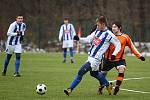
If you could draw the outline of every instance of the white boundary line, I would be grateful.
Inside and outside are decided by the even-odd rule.
[[[140,91],[133,90],[120,88],[120,90],[132,92],[138,93],[149,94],[150,94],[150,92]],[[150,77],[141,77],[137,78],[128,78],[124,79],[124,81],[129,80],[137,80],[150,78]],[[115,80],[111,80],[113,81],[108,81],[113,83],[117,81]],[[114,88],[114,87],[113,86],[113,88]]]
[[[129,80],[137,80],[150,78],[150,77],[141,77],[137,78],[129,78],[123,79],[124,81]],[[113,81],[108,81],[113,83],[117,81],[115,80],[111,80]]]
[[[120,90],[131,92],[141,93],[146,94],[150,94],[150,92],[140,91],[133,90],[120,88]]]

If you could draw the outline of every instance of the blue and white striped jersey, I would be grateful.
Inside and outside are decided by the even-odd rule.
[[[99,60],[100,62],[101,60],[103,55],[106,51],[108,48],[111,42],[112,43],[115,45],[115,49],[113,53],[113,55],[116,55],[120,50],[121,46],[119,41],[116,37],[111,31],[107,29],[104,31],[99,31],[97,28],[93,33],[85,38],[80,38],[80,42],[83,43],[92,43],[92,45],[88,53],[90,55],[88,56]]]
[[[7,42],[8,45],[17,45],[21,43],[20,39],[21,37],[21,36],[17,36],[17,31],[23,32],[22,33],[22,37],[23,35],[24,37],[24,33],[26,29],[26,27],[25,23],[16,24],[18,23],[16,21],[14,22],[11,24],[10,24],[7,34],[8,37]]]
[[[69,24],[65,24],[61,25],[61,27],[59,33],[59,40],[60,42],[63,37],[63,41],[69,40],[73,40],[73,38],[76,34],[74,27],[72,24],[68,23]]]

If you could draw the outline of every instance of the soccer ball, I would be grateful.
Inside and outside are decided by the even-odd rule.
[[[45,94],[47,90],[47,88],[45,84],[38,84],[36,87],[36,92],[41,95]]]

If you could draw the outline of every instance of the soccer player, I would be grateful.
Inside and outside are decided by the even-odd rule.
[[[117,21],[113,23],[112,26],[112,30],[115,35],[116,35],[119,40],[121,44],[121,49],[117,55],[116,56],[114,60],[111,59],[111,55],[113,54],[114,50],[114,46],[112,43],[109,47],[109,48],[105,54],[104,58],[103,63],[102,71],[101,71],[106,77],[107,72],[113,68],[115,67],[117,69],[118,73],[118,75],[116,79],[116,83],[113,95],[116,95],[118,93],[119,89],[120,86],[124,78],[124,75],[126,67],[126,62],[124,56],[124,50],[127,45],[131,50],[134,55],[139,59],[142,61],[145,61],[145,59],[138,51],[133,44],[129,36],[128,35],[121,32],[122,28],[122,26],[120,22]],[[99,94],[102,94],[103,86],[102,84],[99,88]]]
[[[15,53],[16,57],[15,64],[15,68],[14,77],[20,77],[19,70],[20,65],[20,61],[22,50],[22,46],[21,44],[23,39],[24,33],[26,29],[26,26],[24,22],[23,24],[23,17],[22,15],[18,15],[17,17],[16,15],[16,21],[11,24],[10,24],[7,34],[8,37],[6,47],[6,51],[7,55],[4,63],[4,68],[2,74],[2,76],[6,76],[7,69],[8,65],[13,53]]]
[[[69,48],[70,54],[70,62],[73,63],[73,38],[76,34],[73,24],[69,23],[69,21],[68,17],[65,17],[64,20],[64,24],[62,25],[61,26],[59,33],[59,40],[60,42],[63,41],[63,46],[62,44],[63,52],[63,56],[64,58],[63,63],[67,62],[66,61],[67,52],[67,48]]]
[[[112,43],[116,46],[114,47],[116,47],[114,52],[113,53],[111,58],[112,58],[113,60],[116,55],[120,50],[120,43],[119,41],[113,33],[109,30],[108,31],[106,19],[104,16],[100,16],[97,21],[97,27],[95,31],[91,33],[92,34],[84,38],[80,38],[77,36],[74,37],[75,40],[79,40],[79,42],[84,43],[92,43],[92,45],[88,53],[88,59],[84,65],[83,64],[78,73],[76,77],[71,84],[70,87],[64,90],[64,93],[69,96],[70,94],[74,89],[81,81],[83,76],[89,71],[90,71],[90,75],[95,78],[99,81],[101,81],[104,86],[106,86],[108,91],[109,95],[111,95],[111,90],[112,88],[108,81],[107,81],[103,75],[103,74],[98,72],[99,68],[99,64],[101,63],[102,57],[102,56],[108,48],[111,42]]]

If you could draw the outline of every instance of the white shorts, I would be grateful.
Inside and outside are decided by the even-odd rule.
[[[101,63],[102,62],[94,58],[90,57],[89,56],[87,61],[91,63],[92,72],[93,71],[98,71],[99,70],[99,66]]]
[[[73,40],[67,40],[63,41],[62,49],[63,48],[68,48],[73,47]]]
[[[16,45],[7,45],[6,48],[6,53],[9,54],[18,53],[22,53],[22,45],[20,44]]]

